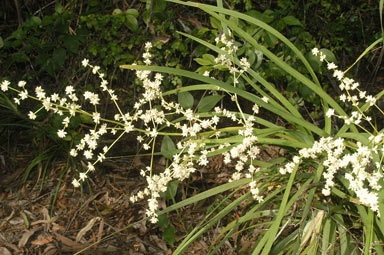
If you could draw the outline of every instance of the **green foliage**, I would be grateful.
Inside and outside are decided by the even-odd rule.
[[[194,99],[191,93],[190,93],[186,91],[184,92],[179,92],[178,95],[178,102],[184,109],[188,109],[192,108],[194,103]]]
[[[364,250],[364,254],[370,254],[373,247],[378,254],[384,253],[378,242],[383,237],[382,224],[373,211],[352,197],[355,195],[345,177],[345,171],[351,171],[352,166],[343,167],[343,171],[339,172],[335,175],[335,184],[329,192],[332,195],[326,203],[320,202],[329,196],[324,192],[320,193],[318,187],[323,187],[328,171],[326,161],[331,161],[322,154],[317,158],[310,156],[298,160],[285,175],[287,171],[278,167],[285,158],[279,158],[267,165],[256,162],[249,163],[264,168],[252,177],[267,194],[263,200],[256,203],[249,201],[249,193],[232,200],[213,214],[208,214],[205,220],[188,234],[175,250],[173,254],[182,254],[189,245],[225,217],[230,218],[231,213],[245,201],[249,202],[245,214],[229,222],[221,233],[222,239],[218,246],[229,239],[234,230],[241,226],[244,231],[255,228],[259,231],[255,245],[251,250],[252,254],[330,254],[336,254],[340,251],[346,254],[357,253],[357,249]],[[316,63],[318,58],[310,58],[311,64],[305,57],[299,47],[268,24],[241,13],[208,5],[200,4],[196,6],[211,15],[215,25],[230,29],[236,41],[231,41],[231,45],[240,45],[249,44],[250,50],[259,50],[265,57],[266,65],[260,67],[263,72],[247,69],[245,75],[239,75],[251,88],[237,87],[237,83],[225,76],[217,77],[221,70],[210,61],[211,57],[207,54],[195,60],[204,67],[209,66],[218,73],[208,77],[202,74],[201,69],[197,72],[157,66],[140,66],[126,65],[122,68],[168,73],[172,75],[180,75],[204,83],[169,91],[167,95],[188,91],[205,89],[209,91],[223,91],[239,104],[236,98],[240,97],[269,111],[268,116],[275,114],[289,125],[278,126],[265,120],[254,120],[263,127],[251,130],[258,135],[258,143],[265,145],[283,146],[292,153],[296,150],[301,153],[301,148],[311,148],[318,136],[327,138],[333,133],[335,138],[347,138],[348,147],[343,155],[349,156],[348,152],[359,150],[361,144],[369,145],[367,138],[371,133],[375,136],[383,132],[372,126],[372,132],[357,123],[345,123],[336,128],[328,109],[332,107],[339,116],[348,116],[342,106],[325,91],[317,77],[314,68],[318,67],[317,73],[321,73],[320,67]],[[279,92],[268,81],[276,78],[266,71],[273,67],[281,77],[299,84],[298,90],[305,88],[302,92],[308,99],[312,93],[318,98],[318,102],[308,102],[322,106],[324,126],[319,126],[305,118],[291,102],[280,94],[286,91]],[[224,148],[219,152],[212,150],[210,156],[226,152],[239,145],[244,137],[238,131],[245,127],[226,127],[226,134],[219,138],[205,139],[190,137],[192,141],[215,146],[225,142],[232,145]],[[187,34],[183,34],[229,60],[237,67],[241,66],[240,58],[243,54],[235,54],[223,49],[221,44],[214,45]],[[214,96],[203,97],[198,105],[211,105],[203,110],[197,105],[198,110],[208,116],[213,115],[211,104],[216,105],[219,100],[212,100]],[[351,228],[351,222],[361,220],[358,235],[364,235],[364,241],[360,242],[361,238],[356,238],[356,234],[344,230]],[[323,49],[319,54],[331,60],[337,60],[331,50]],[[255,38],[249,26],[259,27],[264,35]],[[381,161],[382,153],[372,150],[373,163]],[[363,113],[370,106],[367,101],[355,107]],[[299,23],[290,17],[285,19],[289,23],[301,27]],[[279,45],[269,44],[267,37],[277,40]],[[173,209],[190,202],[188,199],[177,204]],[[195,6],[191,3],[171,0],[179,4]],[[202,193],[190,198],[197,200],[203,199]],[[240,105],[236,114],[245,117]],[[271,213],[266,215],[264,208],[276,209]],[[216,189],[212,189],[203,194],[214,194]],[[234,66],[228,65],[222,70],[231,70]],[[217,252],[216,247],[211,247],[210,253]],[[380,98],[384,93],[376,94],[376,99]],[[380,200],[379,205],[381,211],[384,205]],[[340,198],[344,207],[339,206]],[[268,98],[268,104],[262,97]],[[249,93],[253,89],[257,93]],[[293,227],[286,231],[287,226]],[[324,236],[319,238],[321,232]],[[287,55],[281,54],[287,51]]]
[[[2,56],[5,60],[3,64],[5,71],[11,69],[20,64],[32,65],[37,72],[37,75],[44,73],[55,76],[56,72],[64,68],[66,62],[70,55],[74,55],[79,54],[80,45],[84,43],[87,35],[87,31],[80,29],[73,33],[71,29],[73,16],[69,10],[65,10],[57,6],[54,14],[41,18],[37,16],[32,16],[27,19],[25,23],[4,40],[4,47],[2,52]]]
[[[172,157],[176,150],[176,146],[172,140],[173,139],[168,136],[164,136],[162,141],[161,148],[161,152],[163,156],[171,160],[172,160]]]
[[[208,112],[212,110],[216,105],[224,96],[220,95],[213,95],[211,96],[207,96],[202,98],[197,106],[198,112]]]

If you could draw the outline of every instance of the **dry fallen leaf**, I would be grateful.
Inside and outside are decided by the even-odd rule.
[[[79,242],[80,242],[83,237],[86,233],[87,232],[92,228],[96,221],[100,220],[100,217],[95,217],[93,218],[89,221],[85,227],[80,230],[76,237],[76,241]]]
[[[74,249],[78,249],[83,247],[85,245],[83,245],[68,238],[56,232],[54,232],[56,239],[66,246],[70,247]]]
[[[33,246],[34,245],[41,246],[49,243],[52,242],[53,239],[52,236],[45,234],[40,234],[37,238],[37,239],[31,242]]]
[[[42,254],[43,255],[53,255],[58,253],[57,249],[56,248],[53,244],[49,244],[44,250]]]
[[[4,247],[0,247],[0,255],[12,255],[9,251],[9,250]]]
[[[22,236],[18,243],[18,247],[21,248],[25,246],[29,239],[34,233],[40,229],[42,228],[40,227],[36,227],[32,229],[25,232]]]

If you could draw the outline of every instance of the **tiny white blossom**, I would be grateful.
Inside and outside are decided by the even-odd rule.
[[[330,110],[329,108],[326,114],[327,117],[330,118],[334,115],[335,112],[334,109],[330,108]]]
[[[145,45],[145,49],[148,50],[152,47],[152,43],[150,42],[146,42]]]
[[[100,66],[94,66],[92,70],[92,73],[95,74],[100,70]]]
[[[255,105],[252,107],[253,112],[256,114],[260,113],[259,112],[259,106],[257,104],[253,104]]]
[[[80,182],[76,179],[75,178],[72,182],[73,186],[76,188],[80,186]]]
[[[58,130],[57,135],[59,136],[57,137],[64,138],[66,136],[67,132],[66,131],[62,129],[63,130]]]
[[[84,157],[85,155],[86,159],[91,159],[93,156],[93,152],[90,150],[85,150],[84,153]]]
[[[70,154],[72,157],[76,157],[78,154],[76,150],[77,149],[72,149],[70,150]]]
[[[10,83],[8,80],[4,80],[1,84],[1,90],[4,92],[8,90],[8,85],[9,87]]]
[[[85,67],[88,65],[89,61],[88,59],[84,58],[82,62],[82,65]]]
[[[28,116],[31,120],[35,120],[37,116],[36,116],[34,112],[30,111],[28,114]]]
[[[19,81],[18,83],[18,87],[24,87],[26,84],[26,82],[24,81]]]
[[[81,172],[79,178],[83,181],[86,179],[87,175],[85,172]]]

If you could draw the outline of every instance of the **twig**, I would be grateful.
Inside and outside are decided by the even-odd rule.
[[[19,5],[18,0],[14,0],[15,7],[16,9],[18,22],[18,26],[21,27],[23,22],[21,16],[20,8]]]

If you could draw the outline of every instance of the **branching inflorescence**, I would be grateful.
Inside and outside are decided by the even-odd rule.
[[[56,94],[48,96],[40,86],[35,89],[35,97],[29,95],[23,81],[18,82],[20,89],[10,87],[10,82],[5,80],[1,84],[1,88],[4,92],[10,89],[18,93],[18,97],[14,99],[17,104],[28,97],[41,102],[44,106],[35,112],[30,111],[28,115],[30,119],[35,119],[38,112],[43,109],[66,117],[62,121],[63,128],[57,131],[57,136],[64,139],[67,135],[67,129],[72,117],[78,114],[84,114],[93,118],[94,128],[90,130],[70,152],[71,156],[76,157],[81,155],[89,160],[87,170],[79,174],[79,178],[75,178],[72,183],[76,188],[87,178],[89,173],[95,170],[95,164],[104,160],[107,153],[123,135],[134,131],[142,133],[136,137],[143,149],[155,151],[155,142],[159,135],[169,134],[159,131],[166,126],[180,131],[173,134],[180,138],[171,164],[161,173],[155,174],[152,170],[153,157],[150,165],[139,172],[146,179],[147,187],[129,199],[133,202],[147,197],[148,203],[148,208],[146,212],[152,223],[157,223],[158,200],[160,193],[166,191],[168,183],[173,180],[184,180],[196,171],[196,165],[205,166],[209,162],[208,158],[217,150],[228,148],[224,154],[226,163],[236,160],[235,172],[230,180],[237,180],[243,177],[244,170],[247,169],[245,176],[251,178],[260,170],[253,166],[252,162],[259,153],[259,149],[256,145],[258,139],[253,133],[254,116],[243,114],[237,100],[237,95],[230,95],[232,100],[238,105],[241,115],[240,119],[236,113],[217,107],[210,117],[202,117],[191,109],[184,109],[180,104],[164,99],[161,89],[161,84],[163,77],[160,73],[153,74],[153,80],[149,70],[136,71],[136,76],[142,83],[145,90],[141,98],[134,105],[133,113],[125,112],[118,106],[118,99],[113,90],[108,87],[108,83],[104,78],[104,74],[100,72],[100,67],[91,65],[88,60],[84,59],[81,65],[91,68],[93,74],[98,75],[101,81],[101,89],[108,94],[116,106],[117,112],[112,119],[102,118],[96,107],[100,104],[100,96],[94,92],[86,91],[83,95],[85,100],[91,104],[95,109],[93,113],[87,112],[78,104],[79,100],[73,87],[67,86],[63,98]],[[213,137],[218,138],[222,135],[218,126],[221,118],[228,118],[234,123],[240,126],[238,133],[243,138],[241,143],[235,146],[229,143],[208,146],[201,138],[201,133],[210,131],[207,138]],[[250,66],[246,59],[241,59],[239,67],[235,65],[232,60],[237,49],[233,40],[229,40],[223,35],[217,39],[217,43],[225,46],[221,49],[227,53],[216,58],[217,63],[226,66],[233,75],[236,87],[237,80]],[[117,136],[114,142],[97,153],[99,139],[107,132]],[[151,65],[151,43],[146,43],[143,58],[146,65]],[[256,200],[262,200],[256,181],[252,181],[250,185],[252,194]],[[182,121],[170,121],[169,115],[181,116]],[[140,129],[134,126],[139,122],[144,123],[144,128]],[[258,113],[259,106],[253,106],[254,114]]]
[[[344,92],[339,98],[343,102],[347,102],[352,104],[354,111],[348,116],[340,116],[335,114],[335,110],[331,108],[326,112],[326,116],[330,118],[334,116],[344,121],[346,125],[356,124],[369,135],[367,144],[363,145],[360,141],[350,144],[350,148],[347,148],[345,139],[338,137],[323,137],[316,141],[311,148],[307,148],[299,150],[299,156],[295,156],[292,162],[279,169],[281,174],[290,173],[297,164],[306,159],[315,159],[320,160],[325,167],[324,175],[325,183],[322,193],[326,196],[331,195],[331,189],[335,184],[334,178],[337,172],[343,171],[345,179],[349,181],[349,187],[356,195],[360,202],[369,207],[374,211],[379,214],[379,200],[378,191],[382,188],[379,182],[383,175],[382,162],[384,155],[384,151],[383,140],[384,136],[383,132],[379,132],[371,122],[372,118],[364,113],[373,106],[383,114],[384,113],[376,104],[376,98],[359,89],[359,84],[352,79],[344,76],[345,73],[337,69],[337,66],[331,62],[327,62],[327,66],[328,70],[333,70],[333,77],[340,81],[339,89]],[[326,61],[326,56],[316,48],[311,51],[315,56],[319,56],[321,62]],[[363,120],[373,129],[372,133],[362,124]]]
[[[85,58],[81,65],[92,69],[92,73],[99,76],[102,91],[108,94],[118,110],[113,119],[103,118],[97,110],[101,100],[98,94],[87,90],[82,96],[94,109],[93,113],[83,110],[73,86],[66,86],[64,97],[55,93],[49,97],[41,86],[35,88],[35,97],[28,94],[25,81],[20,81],[17,88],[10,87],[10,82],[5,80],[1,84],[1,91],[14,90],[18,96],[14,98],[16,104],[29,97],[41,102],[43,106],[36,111],[27,113],[30,119],[35,119],[38,112],[43,109],[63,116],[62,129],[57,131],[58,137],[65,139],[71,118],[78,114],[83,114],[92,118],[94,126],[69,153],[74,157],[83,156],[89,161],[85,172],[79,173],[79,177],[73,180],[73,184],[76,188],[87,178],[89,173],[95,170],[95,164],[104,161],[108,152],[122,136],[131,132],[138,132],[137,141],[144,149],[152,152],[151,164],[139,172],[146,179],[147,187],[130,198],[133,203],[144,198],[148,200],[148,208],[145,213],[153,224],[157,222],[158,199],[161,192],[166,191],[169,182],[175,180],[183,181],[200,166],[207,166],[210,156],[221,150],[226,164],[233,163],[235,169],[230,181],[245,177],[253,179],[249,184],[252,197],[259,201],[263,200],[260,184],[256,180],[255,176],[260,172],[260,168],[254,166],[253,162],[260,155],[259,138],[255,134],[255,116],[259,111],[259,105],[253,105],[252,115],[244,114],[236,95],[222,89],[236,104],[238,113],[217,106],[212,113],[203,117],[191,109],[186,109],[176,102],[166,100],[163,96],[161,88],[163,76],[159,73],[152,74],[149,70],[136,70],[136,76],[143,83],[144,92],[141,97],[134,105],[133,111],[125,112],[119,107],[118,98],[113,90],[109,88],[100,67],[91,65]],[[344,138],[324,137],[313,143],[311,148],[300,149],[298,156],[294,156],[292,161],[279,169],[281,174],[291,173],[295,167],[303,161],[309,159],[321,161],[325,168],[323,175],[325,183],[322,193],[326,196],[330,195],[335,182],[334,178],[336,173],[343,169],[350,188],[354,192],[361,202],[370,207],[373,211],[378,212],[378,197],[377,192],[381,187],[378,183],[382,177],[381,160],[372,165],[375,154],[383,154],[383,134],[378,132],[372,124],[374,132],[370,133],[369,144],[365,145],[359,142],[353,146],[347,147]],[[364,120],[370,123],[370,118],[363,113],[367,108],[361,108],[361,100],[365,100],[370,106],[376,105],[375,98],[358,89],[358,84],[338,70],[335,64],[328,62],[328,69],[334,70],[334,76],[341,81],[340,89],[346,93],[340,96],[342,102],[350,102],[357,109],[349,116],[338,116],[332,108],[325,114],[329,118],[335,116],[344,120],[346,124],[355,124],[366,130],[360,123]],[[216,39],[216,43],[224,53],[219,55],[215,60],[217,65],[225,66],[233,77],[233,86],[237,86],[238,80],[251,67],[246,58],[235,62],[237,47],[233,41],[223,34]],[[152,168],[156,139],[165,135],[172,135],[178,138],[177,146],[170,165],[161,173],[154,173]],[[237,135],[241,138],[240,142],[232,143],[224,142],[207,144],[205,139],[214,138],[218,140],[226,137],[219,124],[222,118],[228,118],[232,124],[237,126]],[[117,138],[108,146],[98,149],[98,143],[101,137],[109,132]],[[146,65],[151,65],[151,43],[146,43],[143,58]],[[312,54],[319,55],[321,60],[326,60],[324,55],[315,48]],[[164,127],[177,131],[172,133],[163,132]],[[143,123],[143,128],[137,128],[139,122]],[[268,103],[268,98],[264,96],[262,100]],[[205,72],[204,76],[210,76],[209,72]],[[358,95],[352,95],[356,90]],[[168,118],[173,116],[178,118]]]

